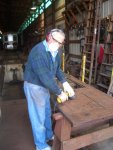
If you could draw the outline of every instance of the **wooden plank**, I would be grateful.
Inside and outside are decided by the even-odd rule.
[[[69,53],[69,57],[81,59],[81,56],[80,55],[70,54]]]
[[[70,150],[68,149],[72,150],[76,150],[89,145],[105,140],[109,138],[113,137],[113,127],[108,127],[110,128],[103,129],[92,133],[77,137],[76,138],[64,141],[63,141],[62,145],[63,143],[63,150]]]
[[[79,80],[71,75],[66,74],[67,79],[71,80],[72,82],[81,86],[82,87],[92,87],[87,84]]]
[[[104,125],[113,125],[111,124],[112,122],[111,123],[112,118],[111,120],[103,121],[103,119],[98,121],[93,121],[89,123],[85,123],[76,127],[73,127],[72,130],[72,134],[76,135],[74,134],[81,134],[79,133],[90,131],[88,130],[92,131],[99,127],[102,127]]]
[[[75,19],[72,19],[74,23],[75,21],[77,25],[78,21],[77,18],[71,9],[69,11],[73,17]]]
[[[102,107],[109,109],[111,109],[113,106],[113,98],[107,95],[107,94],[100,91],[92,87],[90,88],[81,88],[80,90],[80,88],[74,91],[78,92],[77,93],[77,96],[80,101],[81,98],[79,98],[81,95],[85,96],[87,100],[87,98],[88,98],[99,105]]]
[[[63,13],[61,14],[63,15],[65,22],[66,22],[69,27],[70,25],[68,19],[67,19],[65,14]]]

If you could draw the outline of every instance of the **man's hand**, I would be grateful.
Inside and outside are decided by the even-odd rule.
[[[67,93],[66,93],[62,91],[60,95],[58,95],[58,100],[57,98],[58,103],[62,103],[66,101],[67,99],[68,101],[68,97]]]
[[[71,97],[75,96],[75,93],[71,86],[70,86],[68,82],[64,82],[63,84],[64,92],[67,92],[69,97]]]

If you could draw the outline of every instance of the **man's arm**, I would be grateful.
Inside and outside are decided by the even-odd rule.
[[[61,94],[61,90],[58,86],[55,80],[54,79],[54,78],[52,74],[48,68],[47,63],[45,60],[45,59],[42,55],[41,57],[37,55],[37,56],[32,59],[32,64],[33,70],[40,80],[42,84],[42,86],[43,86],[51,91],[51,92],[57,94],[55,95],[59,95]]]
[[[56,76],[60,82],[61,82],[63,86],[64,92],[67,92],[69,96],[70,97],[71,97],[75,96],[75,92],[74,91],[70,85],[66,80],[64,76],[64,74],[61,69],[60,67],[61,65],[60,66],[61,62],[59,59],[59,64],[57,70]]]

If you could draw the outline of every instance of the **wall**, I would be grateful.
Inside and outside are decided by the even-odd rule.
[[[108,16],[109,15],[113,14],[113,0],[108,0],[104,2],[103,1],[102,10],[102,18],[104,18]]]

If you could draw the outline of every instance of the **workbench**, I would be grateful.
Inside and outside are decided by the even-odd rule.
[[[52,149],[55,150],[76,150],[87,146],[113,137],[113,128],[112,124],[113,114],[113,98],[91,86],[86,84],[71,76],[70,75],[70,80],[74,83],[76,87],[75,91],[76,95],[76,99],[74,100],[66,101],[65,103],[61,104],[58,105],[59,112],[54,114],[53,117],[56,123],[55,124],[54,132],[55,134],[55,138],[54,140]]]

